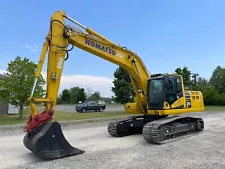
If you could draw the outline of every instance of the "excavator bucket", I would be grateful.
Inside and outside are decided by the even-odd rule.
[[[65,138],[62,132],[61,126],[58,122],[54,121],[55,122],[49,122],[45,124],[34,129],[26,134],[23,140],[23,142],[26,148],[27,148],[32,152],[39,157],[43,159],[53,159],[62,158],[70,156],[77,155],[84,153],[85,151],[75,148],[69,144],[67,140]]]

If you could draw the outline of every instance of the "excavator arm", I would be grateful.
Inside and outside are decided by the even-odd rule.
[[[147,92],[147,80],[150,76],[150,74],[147,70],[144,64],[138,55],[131,51],[112,42],[89,28],[84,26],[71,18],[63,11],[57,11],[52,16],[50,22],[50,27],[47,35],[45,39],[35,75],[35,80],[28,102],[30,106],[31,114],[24,131],[28,133],[24,138],[24,145],[30,150],[41,157],[48,158],[57,158],[67,156],[70,154],[82,154],[84,151],[72,147],[65,139],[61,131],[59,123],[55,122],[51,122],[53,118],[54,110],[64,65],[64,62],[69,58],[69,53],[73,48],[74,46],[122,67],[129,73],[131,83],[135,92],[136,96],[134,103],[128,103],[129,113],[147,113],[147,104],[146,100]],[[37,82],[41,74],[45,58],[48,52],[47,64],[46,95],[44,98],[35,98],[34,93]],[[45,108],[44,112],[40,113],[37,112],[36,103],[41,103],[39,102],[45,103]],[[74,26],[68,25],[66,25],[66,21],[74,22]],[[51,135],[57,138],[53,139],[52,140]],[[36,133],[42,133],[41,136]],[[73,46],[69,49],[69,45]],[[85,30],[83,32],[79,29]],[[78,25],[78,28],[74,27]],[[59,147],[61,148],[54,148]]]
[[[118,65],[124,68],[129,73],[132,85],[136,95],[134,111],[136,113],[144,113],[146,109],[147,81],[150,76],[150,74],[147,70],[144,64],[138,55],[131,51],[125,48],[115,44],[104,37],[100,35],[91,29],[84,26],[79,23],[68,16],[62,11],[57,11],[52,15],[50,24],[50,28],[48,34],[44,43],[40,58],[38,64],[33,87],[30,97],[28,99],[30,106],[32,114],[26,130],[29,131],[33,128],[52,118],[59,88],[65,60],[69,59],[68,58],[68,52],[75,46],[79,48],[104,59],[108,61]],[[47,51],[48,51],[47,79],[46,82],[47,85],[46,90],[46,98],[34,98],[33,96],[36,84],[41,73]],[[44,114],[39,115],[37,111],[35,103],[39,102],[44,102],[46,106]],[[66,26],[65,19],[71,21],[77,25],[82,28],[87,32],[82,31],[77,28],[70,26]],[[35,120],[32,124],[32,118],[39,116],[39,121]],[[72,45],[72,48],[68,49],[68,45]]]

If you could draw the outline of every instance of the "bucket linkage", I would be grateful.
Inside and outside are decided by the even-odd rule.
[[[52,114],[54,114],[50,111],[49,111],[39,114],[35,115],[32,119],[30,115],[30,118],[24,130],[26,132],[27,132],[23,140],[24,146],[32,152],[37,156],[44,159],[54,159],[77,155],[84,153],[85,151],[81,150],[70,145],[68,141],[66,139],[62,132],[61,125],[56,121],[52,122]]]

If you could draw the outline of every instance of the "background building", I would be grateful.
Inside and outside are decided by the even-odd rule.
[[[9,104],[8,100],[4,98],[0,98],[0,114],[18,114],[18,109],[14,106]],[[5,91],[3,88],[2,89],[0,85],[0,94],[3,94]],[[5,76],[1,74],[0,75],[0,79],[4,78]]]

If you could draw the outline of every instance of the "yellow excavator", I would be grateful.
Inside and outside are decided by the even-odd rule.
[[[202,118],[198,118],[186,116],[181,116],[180,114],[195,112],[200,112],[204,111],[204,105],[202,93],[199,91],[191,91],[184,87],[182,76],[175,74],[150,74],[141,59],[137,54],[126,48],[116,44],[107,39],[91,29],[81,24],[70,17],[63,11],[59,10],[52,15],[50,21],[50,27],[47,35],[45,39],[35,75],[35,79],[31,94],[28,100],[31,110],[31,114],[24,130],[26,134],[23,140],[24,146],[41,158],[48,159],[55,159],[84,153],[85,151],[74,147],[67,141],[62,132],[61,126],[58,122],[53,120],[54,111],[64,63],[69,57],[69,53],[74,46],[122,67],[129,73],[130,78],[135,94],[135,99],[133,103],[127,103],[124,110],[132,116],[109,122],[107,129],[109,134],[116,137],[122,137],[138,133],[141,133],[146,141],[153,144],[163,144],[169,141],[184,137],[193,135],[204,130],[204,123]],[[42,70],[42,68],[47,52],[48,56],[46,87],[46,96],[43,98],[34,98],[35,87]],[[45,108],[44,112],[38,113],[36,107],[36,103],[45,103]],[[66,21],[74,23],[74,26],[66,25]],[[72,47],[68,49],[69,45]]]

